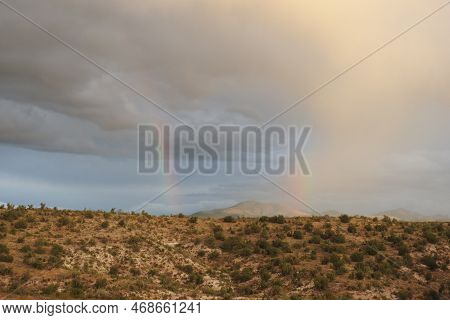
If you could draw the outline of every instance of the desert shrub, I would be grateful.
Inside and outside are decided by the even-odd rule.
[[[379,232],[383,232],[387,230],[387,227],[383,224],[378,224],[375,226],[375,230]]]
[[[60,227],[66,226],[70,224],[71,223],[71,219],[68,217],[66,216],[62,216],[64,217],[60,217],[57,221],[57,226]]]
[[[363,249],[366,254],[375,256],[378,252],[379,251],[383,251],[385,250],[385,246],[382,242],[375,240],[369,240],[364,244]]]
[[[245,224],[245,228],[244,230],[245,234],[255,234],[260,232],[261,231],[261,227],[256,223]]]
[[[109,274],[112,276],[118,276],[120,272],[119,265],[113,265],[110,267]]]
[[[7,221],[11,222],[16,220],[22,216],[22,212],[18,210],[13,209],[9,209],[9,210],[3,213],[1,218]]]
[[[282,276],[287,276],[293,273],[295,269],[294,268],[291,264],[284,262],[280,265],[280,272]]]
[[[197,217],[193,216],[191,216],[188,220],[188,222],[193,224],[197,223],[198,219]]]
[[[362,262],[364,260],[364,256],[363,254],[359,252],[354,252],[356,253],[352,253],[350,257],[351,261],[356,262]]]
[[[409,248],[403,243],[402,243],[397,247],[398,253],[398,255],[403,256],[407,255],[408,253],[409,255]]]
[[[345,241],[345,236],[343,234],[339,233],[333,235],[332,236],[330,239],[333,243],[345,243],[346,239]]]
[[[84,286],[82,282],[77,278],[75,277],[76,278],[72,279],[70,291],[71,296],[77,298],[79,298],[83,296],[84,294]]]
[[[329,260],[337,274],[341,274],[345,273],[345,261],[339,256],[335,254],[331,254],[329,258]]]
[[[303,239],[303,232],[302,234],[301,230],[295,230],[293,233],[293,238],[296,239]]]
[[[320,244],[321,239],[319,235],[315,234],[316,235],[313,235],[309,241],[309,243],[316,244]]]
[[[382,221],[388,225],[391,225],[392,223],[392,219],[389,217],[385,215],[385,217],[384,215]]]
[[[423,299],[426,300],[438,300],[440,299],[440,295],[439,292],[432,289],[428,289],[430,290],[425,290],[423,295]]]
[[[27,254],[24,258],[23,260],[24,264],[28,265],[33,268],[36,269],[40,270],[44,269],[46,265],[46,261],[41,257],[35,256],[31,254]]]
[[[27,222],[26,224],[25,220],[22,219],[18,220],[18,221],[14,223],[14,228],[17,229],[26,229],[27,227]]]
[[[107,229],[109,226],[109,222],[105,220],[106,221],[104,221],[100,224],[100,228],[105,229]]]
[[[171,291],[175,292],[178,290],[179,284],[173,279],[172,279],[170,275],[163,274],[159,276],[160,284],[165,288]]]
[[[244,256],[248,256],[252,251],[252,247],[250,243],[242,240],[240,237],[236,237],[234,236],[228,238],[224,240],[220,248],[226,252],[231,252],[237,254],[243,255]]]
[[[426,255],[421,258],[420,262],[428,267],[429,269],[434,270],[438,268],[437,262],[436,261],[436,257],[430,255]]]
[[[247,282],[248,281],[253,278],[253,271],[252,269],[247,267],[242,270],[237,270],[233,271],[230,275],[233,281],[239,283]]]
[[[312,223],[309,222],[305,224],[304,227],[305,231],[309,232],[309,233],[313,231],[313,227]]]
[[[32,248],[28,245],[23,245],[20,249],[20,251],[24,253],[28,253],[32,252]]]
[[[57,257],[59,257],[63,255],[64,253],[64,248],[61,246],[57,244],[54,244],[51,249],[50,252],[51,255]]]
[[[394,235],[393,234],[389,235],[386,239],[393,244],[396,244],[397,245],[401,243],[402,239],[399,235]]]
[[[257,241],[255,245],[255,251],[258,253],[274,256],[275,256],[280,253],[280,249],[277,248],[273,246],[265,239],[261,239]]]
[[[126,224],[124,219],[120,219],[118,223],[118,226],[121,227],[126,227]]]
[[[203,283],[204,281],[203,276],[201,274],[193,272],[194,273],[189,274],[188,282],[193,284],[195,285],[199,285]]]
[[[94,284],[94,288],[96,289],[100,289],[106,287],[107,283],[107,280],[104,278],[99,278],[99,280],[98,278]]]
[[[266,268],[262,268],[259,272],[259,274],[261,282],[266,283],[270,280],[271,276],[271,274]]]
[[[347,214],[344,214],[339,216],[339,220],[343,223],[349,223],[351,219]]]
[[[130,271],[131,275],[135,276],[136,277],[140,275],[141,275],[141,273],[140,269],[136,268],[131,268]]]
[[[216,260],[218,259],[220,255],[218,251],[217,250],[213,250],[215,251],[210,252],[208,256],[208,259],[212,260]]]
[[[10,252],[8,247],[4,244],[0,244],[0,254],[9,254],[9,252]]]
[[[373,229],[371,225],[370,224],[366,224],[364,227],[366,231],[372,231]]]
[[[235,218],[232,216],[227,216],[223,218],[223,221],[227,223],[231,223],[235,222]]]
[[[334,231],[330,230],[332,229],[328,229],[324,231],[325,232],[320,233],[320,237],[325,240],[329,239],[334,235],[335,235]]]
[[[364,272],[361,270],[357,270],[354,275],[357,280],[363,280],[365,276]]]
[[[279,224],[283,224],[287,222],[286,221],[285,217],[281,215],[276,215],[278,216],[273,216],[268,218],[268,222],[273,223]]]
[[[215,239],[217,240],[224,241],[225,239],[225,237],[222,231],[220,230],[214,230],[214,233],[213,234]]]
[[[276,239],[272,241],[272,246],[276,248],[278,248],[284,252],[291,252],[291,250],[288,242],[283,241],[279,239]]]
[[[428,243],[435,244],[438,242],[438,238],[432,231],[428,230],[427,230],[423,232],[423,236]]]
[[[177,267],[179,268],[177,269],[179,269],[187,274],[192,274],[194,271],[194,269],[192,265],[181,265]]]
[[[347,230],[348,232],[353,234],[357,232],[357,229],[355,225],[353,224],[349,224]]]
[[[324,290],[328,288],[329,284],[329,280],[327,277],[323,276],[318,276],[314,278],[314,287],[319,290]]]
[[[399,300],[411,300],[413,298],[413,294],[411,290],[411,289],[407,288],[409,289],[404,289],[400,290],[397,292],[397,296]]]
[[[4,262],[9,263],[13,262],[14,258],[9,254],[0,254],[0,262]]]
[[[41,289],[41,293],[44,295],[52,295],[57,292],[58,286],[54,284],[53,284],[45,286]]]
[[[13,273],[12,269],[9,267],[7,267],[0,265],[0,276],[12,275]]]
[[[92,212],[85,212],[84,214],[84,218],[89,219],[95,218],[94,217],[94,216]]]

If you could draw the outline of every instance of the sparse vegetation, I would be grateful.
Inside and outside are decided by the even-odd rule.
[[[191,298],[248,299],[322,298],[399,299],[449,299],[448,245],[450,237],[449,223],[403,222],[388,218],[376,219],[343,215],[337,217],[309,217],[287,218],[282,216],[262,217],[258,219],[229,217],[215,220],[188,216],[181,214],[157,217],[141,213],[128,214],[115,210],[104,212],[88,210],[76,211],[48,209],[44,204],[37,209],[30,206],[9,206],[0,209],[0,283],[9,283],[6,287],[0,286],[0,291],[13,292],[11,298],[71,298],[96,299],[123,298],[140,299]],[[36,275],[27,286],[19,286],[31,274]]]

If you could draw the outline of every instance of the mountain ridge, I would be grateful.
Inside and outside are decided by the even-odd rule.
[[[204,218],[222,218],[226,216],[253,218],[264,216],[271,216],[282,215],[286,217],[307,217],[317,215],[310,212],[303,211],[285,205],[274,203],[259,202],[252,200],[240,202],[230,207],[199,211],[191,215],[194,216]],[[426,216],[410,210],[402,208],[395,209],[366,214],[351,214],[334,210],[323,211],[320,215],[323,216],[327,216],[336,217],[345,214],[353,216],[358,215],[366,217],[381,218],[386,216],[404,221],[449,221],[450,217],[441,215]]]

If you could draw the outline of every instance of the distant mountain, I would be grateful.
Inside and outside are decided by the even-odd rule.
[[[295,217],[299,216],[304,217],[312,216],[312,213],[306,212],[280,204],[266,203],[254,201],[245,201],[230,207],[196,212],[193,216],[201,217],[220,218],[227,216],[257,218],[263,216],[271,216],[282,215],[286,217]],[[450,217],[442,215],[428,216],[422,215],[416,212],[402,208],[370,214],[361,214],[362,216],[383,218],[385,216],[403,221],[450,221]],[[346,213],[333,210],[321,212],[322,216],[338,217]],[[355,215],[347,213],[349,216]]]
[[[271,216],[282,215],[286,217],[307,216],[311,216],[311,214],[306,212],[301,211],[297,209],[278,204],[266,203],[259,202],[253,201],[246,201],[237,204],[231,207],[219,209],[215,209],[206,211],[201,211],[193,214],[193,216],[201,217],[222,218],[226,216],[243,217],[258,218],[256,217],[266,216],[270,217]]]
[[[391,210],[378,213],[377,213],[370,216],[376,217],[380,217],[387,216],[391,218],[393,218],[404,221],[450,221],[450,217],[442,215],[427,216],[419,214],[419,213],[405,209],[401,208],[393,210]]]
[[[399,209],[390,210],[377,213],[370,215],[373,217],[382,217],[386,216],[400,220],[407,221],[415,221],[423,219],[424,217],[416,212],[401,208],[397,208]]]

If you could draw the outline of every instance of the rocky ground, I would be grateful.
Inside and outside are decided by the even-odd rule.
[[[360,217],[308,217],[286,218],[282,217],[203,219],[180,215],[159,217],[153,215],[91,211],[73,211],[42,208],[8,207],[0,209],[0,297],[8,299],[275,299],[449,299],[450,275],[448,268],[450,229],[449,222],[401,222],[389,218],[379,219]]]

